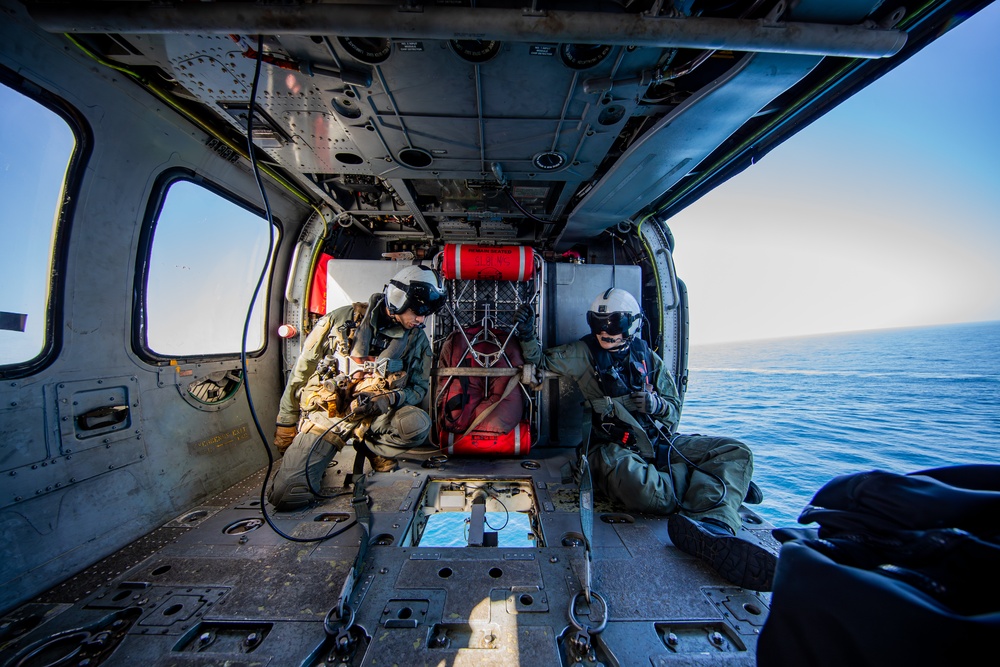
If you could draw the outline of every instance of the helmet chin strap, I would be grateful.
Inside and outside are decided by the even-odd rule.
[[[630,340],[623,336],[619,342],[615,337],[607,337],[598,335],[598,339],[603,342],[610,344],[619,343],[612,348],[606,348],[610,351],[617,351],[628,347]]]

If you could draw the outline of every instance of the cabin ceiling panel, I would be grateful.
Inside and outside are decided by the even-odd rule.
[[[706,8],[684,3],[655,3],[657,16],[618,6],[564,12],[555,5],[525,8],[503,0],[490,7],[416,6],[406,8],[374,2],[281,3],[263,8],[256,3],[106,3],[80,8],[70,3],[29,3],[29,10],[48,30],[108,30],[114,53],[127,50],[129,62],[145,62],[144,74],[183,101],[204,104],[195,114],[245,133],[258,50],[262,58],[254,118],[255,142],[270,163],[344,211],[411,215],[426,235],[447,241],[472,228],[478,236],[484,223],[519,226],[533,237],[538,216],[563,236],[543,240],[563,247],[590,239],[610,226],[652,211],[707,172],[727,166],[728,151],[766,125],[757,114],[800,82],[827,55],[881,58],[901,49],[907,34],[867,20],[880,5],[872,0],[802,0],[793,8],[749,2]],[[525,198],[513,203],[504,191],[481,192],[489,181],[520,190]],[[425,181],[447,184],[439,195],[420,196]],[[370,218],[366,226],[377,233],[380,224]]]
[[[816,56],[755,54],[745,56],[738,66],[701,90],[659,121],[656,126],[628,149],[571,213],[567,232],[561,241],[569,243],[590,237],[652,204],[769,103],[808,74],[822,60]]]
[[[339,163],[336,159],[336,154],[346,152],[357,155],[359,151],[357,147],[343,131],[332,114],[320,111],[306,110],[291,110],[282,112],[278,117],[279,124],[293,131],[292,140],[268,152],[278,161],[290,169],[317,172],[337,171]]]
[[[144,54],[149,61],[172,73],[177,82],[199,98],[216,99],[237,97],[244,101],[249,94],[252,81],[252,65],[248,73],[239,46],[225,35],[123,35],[124,39],[136,50]]]

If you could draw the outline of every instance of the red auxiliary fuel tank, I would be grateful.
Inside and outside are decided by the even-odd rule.
[[[484,246],[465,244],[445,244],[442,269],[445,279],[474,280],[498,280],[523,281],[532,279],[534,265],[534,250],[528,246]]]

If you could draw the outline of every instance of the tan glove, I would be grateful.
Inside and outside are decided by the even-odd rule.
[[[278,424],[276,427],[274,445],[279,454],[283,454],[291,444],[298,433],[298,426],[290,426]]]
[[[401,394],[397,390],[379,394],[367,392],[360,392],[355,400],[352,404],[352,411],[359,416],[375,416],[379,414],[385,414],[398,404]]]

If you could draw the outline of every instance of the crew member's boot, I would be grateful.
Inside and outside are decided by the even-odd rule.
[[[339,450],[345,446],[343,439],[329,431],[321,439],[316,433],[306,432],[300,434],[286,450],[268,493],[268,500],[277,511],[287,511],[304,507],[314,500],[320,492],[326,468]]]
[[[777,556],[758,544],[738,537],[722,522],[711,520],[697,521],[681,514],[674,514],[669,518],[668,531],[671,540],[677,548],[704,561],[728,581],[743,588],[759,591],[771,591]]]
[[[396,459],[389,458],[388,456],[382,456],[373,452],[374,448],[379,446],[379,441],[369,432],[365,433],[364,446],[361,450],[365,457],[371,465],[374,472],[391,472],[396,469]]]
[[[395,459],[389,458],[378,455],[374,455],[371,459],[371,464],[374,471],[379,472],[389,472],[395,469],[396,465]]]
[[[763,492],[757,484],[751,480],[749,484],[748,489],[743,502],[747,504],[760,504],[763,502],[764,498]]]

